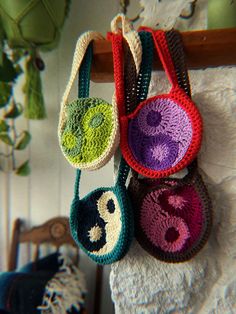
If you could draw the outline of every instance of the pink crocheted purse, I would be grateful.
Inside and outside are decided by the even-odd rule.
[[[133,207],[135,208],[134,214],[135,216],[135,236],[140,245],[153,256],[161,260],[168,262],[182,262],[190,259],[202,248],[208,238],[210,230],[212,217],[211,216],[211,202],[208,195],[207,190],[201,177],[197,170],[196,161],[188,168],[189,172],[184,178],[178,179],[174,178],[154,179],[139,179],[136,175],[132,177],[129,187],[129,191]]]

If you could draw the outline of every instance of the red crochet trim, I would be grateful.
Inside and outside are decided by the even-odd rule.
[[[202,121],[200,113],[195,105],[179,87],[177,87],[168,94],[165,94],[153,97],[146,100],[139,105],[134,112],[127,116],[120,117],[120,145],[122,153],[129,166],[142,175],[147,177],[154,178],[160,178],[168,176],[181,170],[191,163],[196,157],[199,150],[201,146],[202,136]],[[178,162],[175,166],[168,169],[158,171],[156,170],[152,170],[141,165],[137,162],[130,149],[128,141],[128,123],[130,119],[134,118],[137,113],[149,102],[158,98],[167,98],[172,100],[176,102],[179,106],[185,110],[190,120],[191,120],[193,133],[191,143],[183,159]]]
[[[123,46],[122,41],[123,39],[121,34],[108,33],[108,38],[112,40],[112,45],[114,65],[114,74],[116,94],[117,103],[119,111],[120,129],[120,145],[123,156],[130,167],[142,175],[151,178],[160,178],[168,176],[181,170],[191,163],[196,157],[201,145],[202,137],[202,121],[201,116],[197,108],[190,98],[186,94],[178,85],[177,77],[166,39],[165,32],[161,30],[155,31],[149,28],[145,27],[144,30],[152,33],[156,48],[166,73],[172,85],[172,88],[169,94],[155,96],[139,104],[138,108],[134,112],[127,116],[126,117],[124,82],[124,78],[123,69],[124,65],[123,56]],[[184,109],[191,121],[193,134],[191,143],[184,156],[175,166],[162,170],[153,170],[143,166],[136,160],[130,149],[128,141],[128,121],[136,115],[140,109],[144,107],[151,99],[155,99],[157,98],[167,98],[175,101],[180,107]]]
[[[112,43],[113,60],[114,70],[114,78],[115,84],[116,100],[117,104],[119,113],[119,117],[125,114],[125,100],[124,102],[125,96],[124,84],[123,75],[124,62],[123,58],[124,54],[123,47],[123,38],[121,34],[107,33],[107,37]]]

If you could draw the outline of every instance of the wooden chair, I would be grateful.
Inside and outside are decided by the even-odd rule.
[[[20,243],[31,243],[35,245],[35,250],[33,256],[33,261],[37,261],[39,257],[39,250],[41,244],[49,244],[54,246],[58,250],[63,245],[70,245],[76,249],[76,253],[75,260],[78,264],[79,258],[79,249],[71,236],[69,226],[69,221],[67,217],[56,217],[49,220],[43,224],[39,226],[34,227],[27,230],[24,226],[22,219],[16,219],[14,223],[11,243],[8,262],[8,271],[13,271],[17,268],[19,253]],[[95,282],[94,307],[93,314],[100,314],[101,300],[101,296],[103,273],[103,267],[97,264]]]

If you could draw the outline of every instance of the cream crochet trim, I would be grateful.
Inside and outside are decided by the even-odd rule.
[[[104,39],[100,33],[93,31],[88,31],[81,35],[78,40],[76,46],[74,54],[71,72],[70,77],[65,90],[64,94],[62,98],[58,130],[58,134],[60,146],[62,145],[60,140],[62,131],[64,126],[66,122],[66,107],[68,103],[68,98],[73,84],[78,71],[80,67],[88,46],[92,40],[99,40]],[[76,168],[90,170],[95,170],[100,168],[106,164],[111,158],[114,154],[119,144],[120,138],[119,130],[118,111],[116,101],[114,95],[112,101],[113,112],[112,116],[113,120],[113,128],[110,140],[110,144],[101,156],[97,159],[92,162],[86,163],[74,163],[70,162],[71,165]],[[64,156],[67,157],[64,153],[62,147],[61,148]]]
[[[140,39],[137,31],[134,30],[132,24],[127,18],[124,14],[117,14],[113,19],[111,23],[111,30],[114,34],[119,32],[119,26],[121,22],[121,28],[123,37],[124,37],[128,44],[134,59],[137,73],[139,73],[141,61],[142,59],[142,47]]]
[[[42,305],[37,307],[38,311],[40,309],[42,314],[63,314],[70,310],[74,307],[75,309],[79,311],[83,303],[84,305],[84,295],[86,292],[86,288],[84,276],[82,272],[76,267],[68,257],[64,256],[60,256],[59,259],[61,259],[63,263],[59,271],[47,284],[42,301]]]

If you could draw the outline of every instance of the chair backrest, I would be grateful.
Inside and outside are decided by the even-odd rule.
[[[58,251],[61,246],[66,244],[70,245],[76,249],[76,254],[75,259],[78,264],[79,258],[79,249],[72,237],[70,233],[69,222],[68,217],[56,217],[49,220],[43,224],[29,229],[25,228],[23,221],[20,219],[16,219],[14,223],[13,228],[11,244],[9,253],[8,264],[8,271],[13,271],[17,268],[19,253],[20,243],[31,243],[35,245],[35,249],[33,257],[33,261],[37,261],[39,257],[39,250],[41,244],[49,244],[54,246]],[[94,314],[100,314],[101,296],[103,274],[103,266],[97,265],[95,280],[94,308]]]

